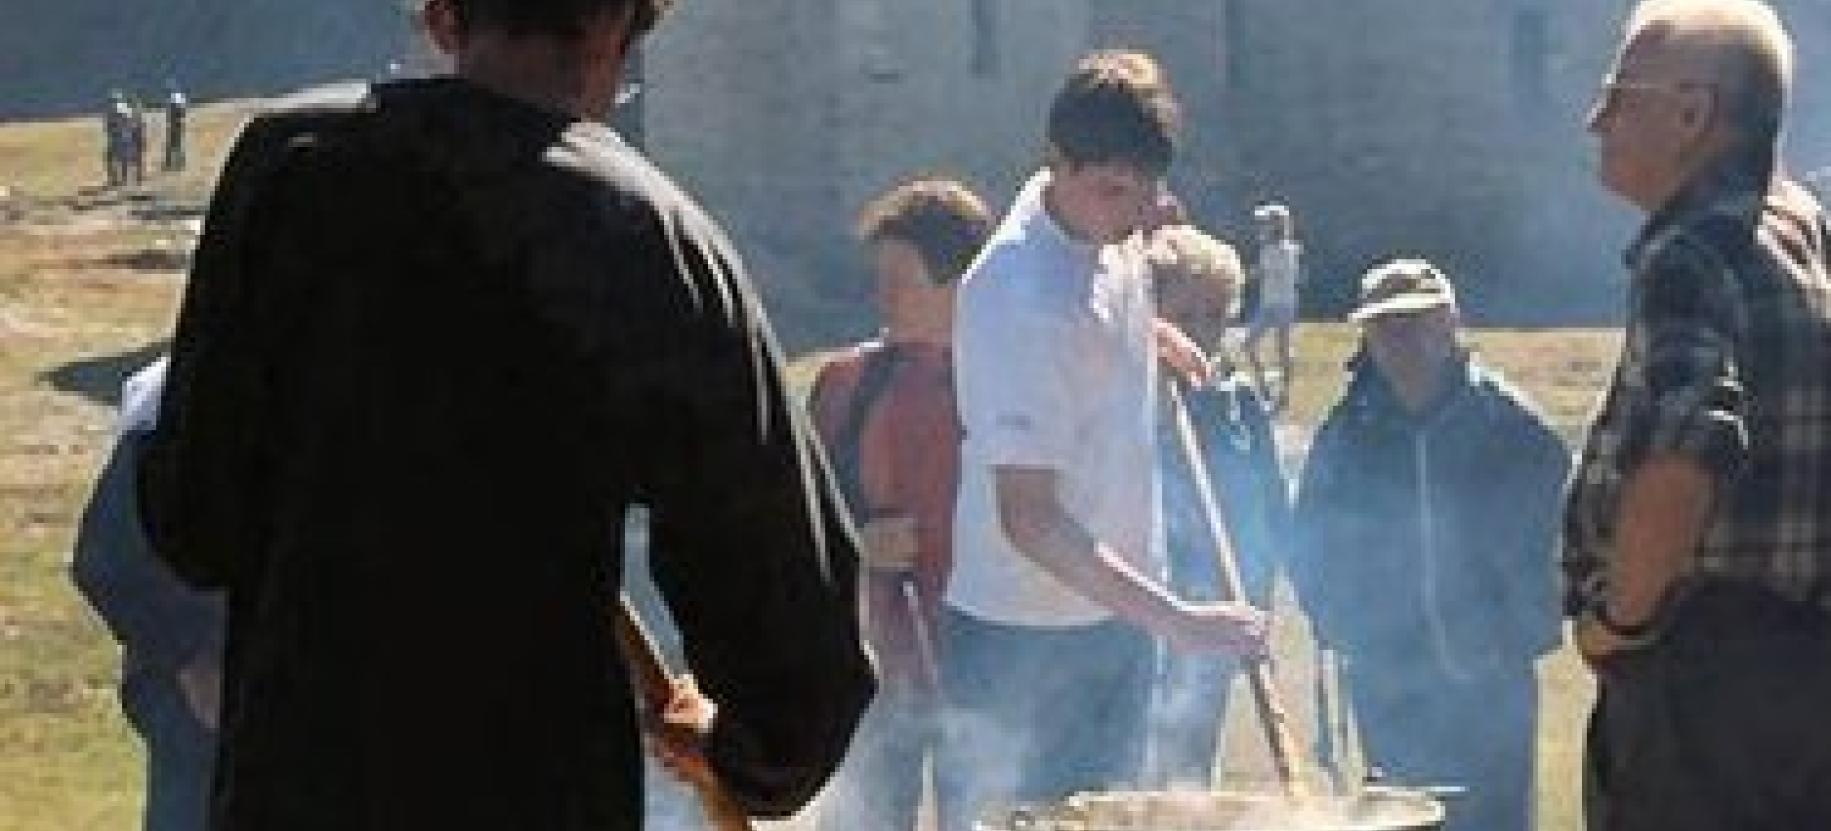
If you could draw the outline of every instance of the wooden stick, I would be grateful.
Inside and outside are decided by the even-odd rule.
[[[671,700],[674,685],[658,647],[627,597],[621,597],[615,627],[616,635],[640,695],[647,707],[658,713]],[[717,780],[697,781],[690,781],[701,802],[704,815],[712,831],[754,831],[748,815],[732,795]]]
[[[1199,437],[1195,430],[1178,382],[1166,377],[1165,382],[1169,396],[1179,444],[1195,484],[1206,524],[1214,544],[1216,563],[1220,574],[1222,599],[1239,602],[1248,602],[1228,528],[1213,489]],[[1293,798],[1308,797],[1308,764],[1291,732],[1289,716],[1276,690],[1271,657],[1267,655],[1247,660],[1245,669],[1260,721],[1265,732],[1276,772],[1287,795]]]

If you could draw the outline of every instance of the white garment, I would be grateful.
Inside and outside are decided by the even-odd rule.
[[[1300,261],[1302,248],[1299,242],[1286,239],[1262,246],[1259,252],[1257,266],[1261,315],[1276,315],[1286,318],[1293,317],[1298,304],[1298,286],[1301,270]]]
[[[151,364],[132,374],[123,383],[117,426],[121,433],[150,431],[156,425],[165,382],[166,372],[169,360],[167,356],[161,356]]]
[[[1086,625],[1110,618],[1111,613],[1056,580],[1011,545],[1000,524],[993,484],[994,466],[1045,467],[1057,471],[1063,505],[1073,518],[1145,574],[1161,577],[1163,566],[1154,449],[1156,371],[1151,326],[1153,312],[1140,240],[1102,247],[1073,240],[1048,215],[1041,198],[1049,178],[1046,171],[1033,176],[962,281],[954,336],[958,404],[965,431],[954,535],[954,565],[945,602],[959,611],[996,623],[1041,627]]]

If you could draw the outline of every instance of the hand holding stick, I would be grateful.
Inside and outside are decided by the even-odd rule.
[[[702,720],[709,723],[710,714],[694,712],[703,708],[703,700],[688,680],[678,685],[665,666],[658,648],[625,596],[620,601],[615,628],[617,637],[645,707],[664,723],[656,730],[664,738],[671,732],[685,730],[682,724]],[[705,816],[713,831],[754,831],[748,815],[696,752],[665,759],[692,785],[700,799]]]
[[[1199,438],[1195,431],[1179,383],[1166,381],[1179,444],[1195,484],[1206,523],[1213,540],[1224,600],[1248,602],[1230,536],[1212,486]],[[1245,659],[1245,669],[1258,714],[1267,738],[1275,768],[1287,795],[1293,798],[1308,797],[1308,762],[1300,756],[1299,747],[1290,730],[1290,718],[1275,689],[1270,655],[1269,651]]]

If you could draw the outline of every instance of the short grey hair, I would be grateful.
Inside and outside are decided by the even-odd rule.
[[[1791,99],[1794,79],[1794,49],[1791,37],[1775,10],[1762,0],[1644,0],[1634,11],[1627,26],[1630,37],[1643,33],[1663,38],[1710,61],[1720,82],[1729,121],[1748,151],[1771,154],[1779,140],[1781,127]]]

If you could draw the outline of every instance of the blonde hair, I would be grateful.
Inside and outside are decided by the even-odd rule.
[[[1172,276],[1203,281],[1226,293],[1229,298],[1228,315],[1237,314],[1244,280],[1242,263],[1233,246],[1190,225],[1170,225],[1159,229],[1151,235],[1146,255],[1154,282]]]

